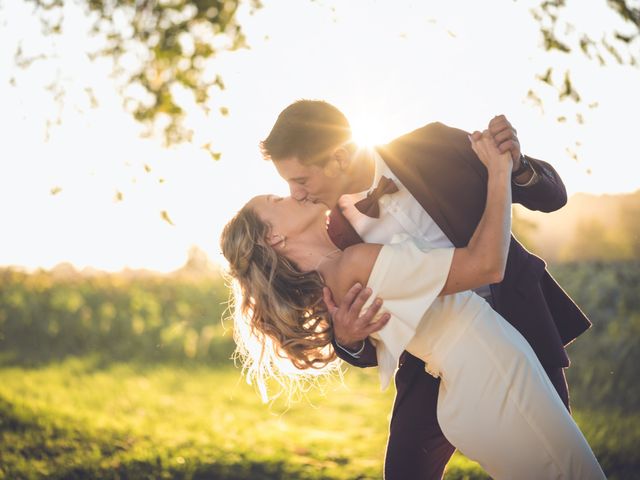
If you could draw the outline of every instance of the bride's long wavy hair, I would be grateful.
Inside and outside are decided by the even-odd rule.
[[[291,261],[277,251],[266,241],[271,229],[250,207],[244,206],[224,228],[220,241],[223,254],[229,263],[228,275],[231,281],[231,296],[229,306],[234,324],[235,358],[240,361],[248,382],[256,384],[264,401],[268,400],[267,380],[274,379],[289,393],[289,398],[322,375],[342,371],[331,343],[333,332],[330,316],[322,299],[323,282],[317,271],[303,272]]]

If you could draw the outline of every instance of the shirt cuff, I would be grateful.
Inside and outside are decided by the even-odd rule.
[[[345,352],[354,358],[358,359],[363,351],[365,347],[366,343],[365,340],[362,340],[362,346],[355,352],[353,352],[346,348],[340,345],[337,341],[335,342],[337,346],[338,347]]]
[[[538,182],[539,176],[536,171],[532,166],[531,169],[533,171],[533,175],[531,177],[526,183],[522,184],[518,183],[514,180],[513,181],[514,185],[515,185],[519,187],[528,187],[533,185]]]

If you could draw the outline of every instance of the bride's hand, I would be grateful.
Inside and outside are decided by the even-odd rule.
[[[510,174],[513,167],[513,163],[510,152],[500,153],[491,134],[487,129],[481,133],[476,131],[469,137],[472,148],[476,154],[489,171],[496,172],[504,172]]]

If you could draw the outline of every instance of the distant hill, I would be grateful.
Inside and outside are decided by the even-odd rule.
[[[72,264],[68,262],[61,262],[49,270],[55,279],[70,279],[80,277],[88,277],[115,276],[131,279],[142,279],[156,277],[178,278],[182,280],[191,280],[198,281],[204,279],[222,279],[222,273],[221,267],[211,262],[205,251],[194,245],[189,249],[187,261],[183,266],[176,270],[167,273],[163,273],[152,270],[141,268],[135,269],[127,267],[118,272],[112,273],[107,272],[91,267],[86,267],[79,270]],[[27,272],[27,270],[17,266],[7,268]]]
[[[624,260],[640,258],[640,190],[630,194],[607,195],[576,194],[570,197],[566,206],[554,213],[532,212],[518,205],[514,209],[514,231],[528,248],[550,262],[558,262],[578,260]]]

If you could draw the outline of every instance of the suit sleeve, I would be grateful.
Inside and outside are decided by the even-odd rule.
[[[368,338],[363,341],[365,341],[365,345],[364,349],[360,354],[358,358],[356,358],[343,350],[336,345],[335,338],[332,342],[335,351],[338,357],[350,364],[357,367],[364,368],[377,366],[377,356],[375,347]]]
[[[538,180],[534,185],[523,187],[512,183],[512,199],[513,203],[518,203],[530,210],[537,210],[545,212],[552,212],[560,209],[567,203],[567,194],[564,184],[556,171],[551,165],[546,162],[526,156],[538,176]]]
[[[538,180],[535,184],[528,186],[519,186],[512,182],[512,202],[521,204],[528,209],[549,212],[559,210],[567,203],[567,194],[564,184],[556,170],[547,162],[526,156],[532,166],[538,175]],[[436,124],[437,128],[432,129],[449,145],[451,155],[442,167],[443,171],[437,173],[440,177],[445,178],[447,183],[461,189],[465,189],[470,186],[464,184],[464,178],[470,178],[464,175],[460,177],[455,167],[461,164],[454,160],[456,155],[475,171],[480,177],[482,182],[486,185],[487,177],[487,169],[474,152],[467,137],[468,133],[459,129],[448,127],[442,124]],[[449,200],[457,196],[453,190],[441,194],[441,198]],[[469,191],[476,191],[471,187]],[[462,211],[469,211],[465,207]],[[462,180],[462,184],[457,180]]]
[[[553,212],[563,207],[567,201],[567,194],[564,184],[556,170],[547,162],[526,156],[538,176],[538,181],[530,186],[519,186],[512,182],[512,202],[520,204],[530,210],[537,210],[545,212]],[[486,168],[473,150],[467,136],[467,132],[453,128],[440,125],[440,127],[446,129],[446,134],[443,135],[460,157],[465,158],[469,165],[477,172],[481,172],[481,178],[485,183],[487,179],[487,173]],[[453,179],[453,185],[458,183]],[[444,198],[452,198],[448,196]]]

